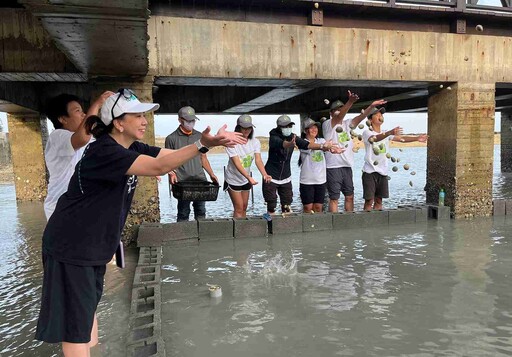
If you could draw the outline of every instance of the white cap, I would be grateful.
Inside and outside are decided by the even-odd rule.
[[[101,109],[100,116],[103,123],[108,126],[112,121],[113,119],[125,114],[144,113],[159,110],[160,105],[156,103],[141,103],[132,91],[126,89],[121,92],[119,92],[107,98]]]

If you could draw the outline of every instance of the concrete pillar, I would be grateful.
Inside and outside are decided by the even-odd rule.
[[[501,112],[501,172],[512,172],[512,110],[510,110]]]
[[[137,226],[144,222],[160,222],[160,216],[158,190],[158,183],[155,177],[138,177],[138,183],[131,210],[127,220],[123,234],[123,241],[130,242],[135,238]],[[135,79],[131,81],[127,81],[110,79],[106,80],[99,80],[93,84],[94,89],[94,93],[92,93],[91,100],[93,100],[107,89],[115,92],[120,88],[128,88],[134,91],[141,102],[152,102],[152,95],[153,77],[147,77],[139,79]],[[155,145],[154,118],[154,114],[147,114],[146,116],[148,123],[146,130],[145,137],[143,141],[149,145]]]
[[[495,85],[482,83],[459,83],[451,86],[452,90],[444,89],[434,94],[429,99],[428,116],[428,129],[429,137],[427,167],[427,203],[437,204],[439,189],[444,188],[446,192],[445,205],[450,206],[455,218],[467,218],[477,216],[489,216],[492,212],[492,190],[493,168],[494,132]]]
[[[27,201],[42,200],[46,197],[47,189],[46,166],[45,168],[43,149],[41,130],[41,119],[39,113],[32,113],[20,114],[8,114],[9,138],[11,149],[15,186],[17,200],[22,201]]]

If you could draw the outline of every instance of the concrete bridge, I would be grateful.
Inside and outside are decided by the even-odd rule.
[[[358,111],[376,97],[388,99],[387,110],[394,112],[428,112],[429,143],[428,147],[427,200],[435,203],[440,186],[447,188],[446,200],[456,217],[489,215],[492,211],[492,179],[494,111],[502,111],[502,171],[512,171],[512,9],[510,0],[500,0],[493,6],[483,5],[473,0],[403,0],[363,1],[341,0],[317,1],[299,0],[166,0],[154,1],[132,0],[7,0],[0,5],[0,110],[8,113],[17,198],[21,200],[41,199],[45,196],[46,180],[43,151],[46,130],[41,111],[47,98],[62,92],[77,94],[86,103],[107,88],[132,87],[143,100],[154,100],[162,104],[159,113],[175,113],[182,105],[193,105],[200,113],[298,113],[320,118],[328,113],[322,99],[338,97],[353,88],[363,99],[352,110]],[[143,179],[135,199],[134,213],[128,224],[159,220],[156,182]],[[154,126],[151,116],[146,142],[154,143]]]

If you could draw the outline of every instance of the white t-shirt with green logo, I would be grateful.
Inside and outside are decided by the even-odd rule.
[[[225,149],[227,153],[230,158],[237,156],[247,173],[250,174],[251,170],[250,170],[255,154],[261,152],[261,145],[259,139],[253,138],[243,145],[239,144],[232,148],[227,148]],[[227,166],[225,174],[225,181],[229,184],[237,186],[241,186],[247,184],[248,180],[239,172],[233,163],[231,159],[230,159]],[[256,181],[260,181],[257,178]]]
[[[365,130],[362,135],[365,148],[365,161],[363,167],[363,171],[367,173],[371,173],[376,172],[382,175],[387,176],[388,170],[388,159],[386,155],[389,151],[389,146],[392,139],[394,135],[391,135],[384,139],[378,142],[371,143],[367,140],[371,137],[385,132],[384,130],[377,132],[369,130]],[[378,155],[375,153],[378,151]]]
[[[326,168],[352,167],[354,163],[353,143],[350,136],[350,126],[352,122],[352,118],[348,119],[344,119],[341,123],[334,126],[334,129],[331,125],[332,119],[327,120],[322,124],[323,135],[326,141],[331,140],[333,144],[339,144],[339,146],[345,148],[345,151],[341,154],[333,154],[329,152],[325,152],[326,164]],[[343,130],[340,134],[335,130],[340,126]],[[345,145],[349,145],[346,148]]]
[[[326,181],[326,163],[323,150],[300,150],[300,157],[302,162],[301,166],[300,179],[300,183],[303,184],[313,185],[314,184],[324,184]],[[317,138],[314,142],[320,144],[325,143],[325,140],[321,138]]]

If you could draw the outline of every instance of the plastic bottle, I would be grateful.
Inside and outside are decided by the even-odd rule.
[[[444,206],[445,192],[443,188],[441,188],[439,192],[439,197],[438,206]]]

